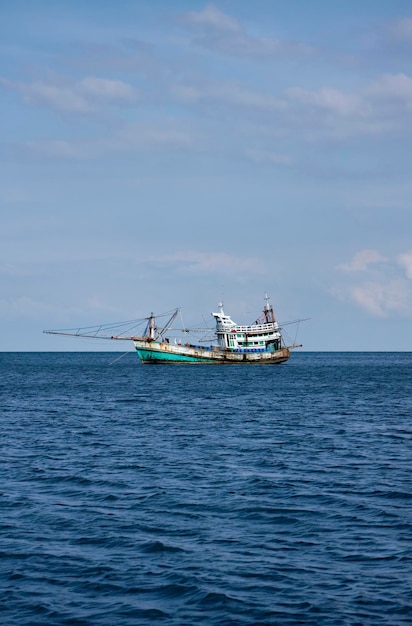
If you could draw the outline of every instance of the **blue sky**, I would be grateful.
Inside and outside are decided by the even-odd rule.
[[[121,0],[117,1],[38,0],[34,3],[16,0],[2,7],[0,30],[1,163],[0,298],[0,350],[58,350],[123,349],[123,345],[44,336],[43,328],[68,328],[129,319],[182,306],[186,325],[197,324],[223,299],[226,310],[239,324],[254,321],[268,291],[280,321],[310,317],[297,336],[307,350],[412,350],[412,155],[412,3],[390,0],[334,3],[324,1],[226,0],[219,2]]]

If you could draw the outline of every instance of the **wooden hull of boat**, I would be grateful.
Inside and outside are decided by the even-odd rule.
[[[135,347],[138,355],[142,363],[157,364],[243,364],[279,364],[287,361],[290,356],[290,351],[286,347],[276,351],[238,351],[222,350],[215,347],[209,348],[181,345],[170,345],[172,344],[144,341],[134,341]]]

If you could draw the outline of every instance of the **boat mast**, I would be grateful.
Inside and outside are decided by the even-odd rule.
[[[146,329],[144,335],[149,341],[162,341],[165,333],[169,330],[172,325],[178,314],[180,309],[178,307],[173,313],[167,323],[165,327],[161,328],[158,327],[157,328],[153,311],[148,319]]]
[[[154,340],[155,336],[155,319],[153,311],[148,319],[148,321],[144,335],[146,337],[150,340]]]
[[[266,323],[273,323],[275,322],[275,318],[274,314],[273,307],[269,302],[270,299],[267,293],[265,293],[265,304],[264,309],[263,311]]]

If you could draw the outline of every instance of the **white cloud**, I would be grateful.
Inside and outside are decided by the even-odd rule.
[[[286,89],[283,93],[265,92],[259,91],[239,82],[198,81],[194,83],[184,83],[171,85],[169,92],[173,98],[182,103],[194,106],[206,103],[213,105],[222,105],[244,111],[253,115],[261,127],[268,120],[256,115],[261,112],[271,113],[277,129],[282,129],[283,135],[295,135],[299,128],[300,140],[312,143],[327,140],[342,141],[352,137],[370,135],[378,136],[407,130],[411,126],[410,117],[402,114],[396,101],[391,101],[389,109],[383,98],[383,94],[395,93],[406,98],[412,88],[412,80],[403,75],[398,81],[398,77],[384,77],[356,93],[346,93],[330,87],[323,87],[317,90],[310,90],[294,87]],[[213,109],[209,108],[209,113],[213,113]]]
[[[289,88],[286,92],[290,99],[301,103],[307,105],[330,111],[343,116],[357,114],[364,115],[368,112],[368,108],[361,98],[349,94],[349,95],[331,88],[324,87],[316,91],[311,91],[298,88]]]
[[[30,83],[16,82],[0,79],[0,85],[7,89],[20,93],[25,101],[30,104],[44,106],[60,112],[89,113],[97,110],[99,106],[115,102],[120,104],[133,102],[138,99],[138,93],[131,85],[122,81],[90,77],[77,81],[72,81],[64,77],[55,77],[46,81],[34,81]]]
[[[405,280],[398,279],[396,280],[381,282],[370,282],[354,287],[351,291],[351,295],[354,301],[360,306],[375,316],[382,317],[386,317],[391,313],[412,314],[412,295],[410,287]]]
[[[125,127],[114,136],[103,142],[103,146],[110,150],[117,150],[152,149],[157,147],[188,148],[196,148],[196,143],[193,134],[186,125],[177,123],[173,121],[160,121],[156,124],[135,124]]]
[[[412,280],[412,251],[405,253],[398,256],[398,262],[404,269],[408,278]]]
[[[235,19],[224,13],[212,4],[208,4],[205,8],[198,12],[194,11],[189,12],[182,17],[182,21],[186,23],[222,31],[237,32],[241,30],[239,22]]]
[[[95,104],[89,100],[85,94],[75,88],[58,85],[47,84],[42,82],[34,82],[30,84],[25,84],[21,83],[17,86],[17,90],[22,94],[23,98],[27,103],[49,107],[53,109],[65,112],[87,113],[95,110]]]
[[[353,273],[351,277],[351,284],[345,286],[341,285],[333,291],[339,299],[349,298],[357,305],[377,317],[387,317],[395,314],[409,317],[412,313],[412,288],[410,282],[400,274],[399,267],[405,268],[407,277],[412,279],[412,252],[399,255],[396,259],[396,263],[384,257],[376,250],[366,249],[355,254],[351,262],[345,265],[338,266],[339,268]],[[367,280],[356,280],[361,277]]]
[[[313,50],[310,46],[297,42],[287,42],[273,38],[263,37],[259,38],[249,36],[244,33],[238,33],[229,37],[211,37],[205,36],[195,39],[196,43],[202,46],[227,55],[249,58],[265,58],[285,56],[305,56],[313,54]]]
[[[102,79],[94,77],[90,77],[82,80],[79,84],[79,89],[91,96],[98,98],[106,98],[110,100],[127,101],[132,101],[136,99],[137,94],[135,89],[129,84],[119,80]]]
[[[253,58],[266,57],[305,55],[312,54],[315,50],[310,46],[304,43],[284,40],[268,37],[254,37],[245,32],[239,21],[210,4],[200,11],[191,11],[181,17],[181,21],[197,33],[193,43],[208,49],[230,55]]]
[[[201,86],[179,85],[174,85],[171,90],[172,95],[177,99],[184,102],[190,103],[206,101],[221,103],[247,108],[262,110],[273,111],[281,110],[285,108],[285,102],[281,99],[275,96],[252,90],[243,85],[235,83],[226,83],[210,82]]]
[[[81,159],[97,158],[113,152],[131,152],[150,151],[160,149],[193,150],[197,149],[198,141],[189,129],[172,122],[162,121],[155,125],[140,124],[128,125],[114,134],[105,138],[74,140],[28,141],[18,145],[23,151],[46,158]]]
[[[294,87],[286,89],[284,101],[285,105],[285,125],[292,133],[298,122],[302,129],[308,131],[302,133],[302,138],[310,140],[311,142],[331,139],[341,141],[352,137],[388,135],[412,131],[412,126],[410,113],[412,109],[412,79],[404,74],[384,75],[360,89],[355,93],[348,93],[326,86],[316,90],[310,90]]]
[[[12,277],[31,276],[31,270],[23,269],[15,264],[5,263],[0,263],[0,276],[7,277]]]
[[[341,264],[339,267],[344,270],[357,272],[367,270],[370,264],[384,262],[388,260],[377,251],[372,249],[366,249],[356,253],[353,258],[351,262],[347,264]]]
[[[381,98],[412,101],[412,78],[402,73],[394,75],[384,75],[367,87],[366,92],[369,96]]]
[[[192,251],[188,250],[169,255],[153,257],[152,262],[175,266],[176,269],[192,273],[206,273],[211,272],[221,274],[237,275],[241,274],[263,274],[266,270],[262,260],[255,257],[240,257],[221,252],[215,253]]]
[[[84,140],[80,141],[54,140],[44,141],[28,141],[23,143],[19,147],[29,154],[46,158],[81,159],[91,158],[97,155],[97,143],[89,142]]]
[[[247,149],[244,154],[248,158],[253,161],[257,163],[264,163],[262,162],[271,163],[277,165],[289,166],[293,164],[293,160],[290,155],[273,152],[269,150],[251,149]]]

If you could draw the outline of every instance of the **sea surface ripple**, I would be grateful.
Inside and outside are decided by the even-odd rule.
[[[412,353],[302,353],[280,366],[142,366],[133,353],[113,363],[114,353],[0,353],[1,440],[0,471],[0,610],[2,623],[46,626],[59,624],[134,625],[159,624],[173,625],[385,625],[412,624]]]

